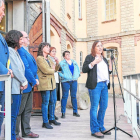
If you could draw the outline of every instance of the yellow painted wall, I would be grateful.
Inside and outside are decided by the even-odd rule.
[[[76,62],[78,63],[79,69],[80,67],[80,53],[82,50],[83,54],[83,62],[84,64],[85,58],[87,55],[87,43],[85,42],[77,42],[76,45]],[[87,75],[88,74],[82,73],[81,74],[81,75],[78,80],[78,83],[86,83]]]
[[[71,0],[66,0],[65,3],[65,17],[67,25],[71,32],[73,31],[73,26],[72,21],[74,17],[73,18],[72,11],[72,7],[73,1]],[[71,18],[69,19],[67,15],[68,14],[69,14]]]
[[[81,0],[82,6],[82,13],[81,11],[82,15],[82,19],[79,19],[79,13],[78,4],[78,0],[75,0],[75,28],[76,36],[79,38],[86,38],[87,36],[87,26],[86,22],[87,24],[86,17],[86,0]]]
[[[51,26],[51,46],[56,48],[56,53],[57,51],[56,56],[56,58],[57,56],[60,62],[61,59],[61,50],[60,37],[59,38],[58,34],[55,29]]]
[[[135,46],[135,61],[136,73],[140,73],[140,41],[138,41],[137,44],[137,46]]]
[[[60,12],[61,14],[60,7],[61,7],[60,4],[61,1],[59,0],[50,0],[50,7],[59,18],[60,18]]]
[[[66,41],[66,47],[67,49],[70,53],[71,59],[73,59],[73,48],[70,42],[68,41]]]
[[[120,1],[118,0],[116,0],[116,21],[111,22],[107,23],[101,23],[105,21],[105,0],[98,0],[98,8],[99,6],[98,11],[98,35],[100,35],[98,36],[111,34],[118,33],[121,31],[120,20]]]
[[[139,30],[140,28],[140,1],[138,0],[133,0],[134,2],[134,25],[131,25],[135,27],[134,28],[135,30]],[[132,12],[132,14],[133,14],[133,13]]]

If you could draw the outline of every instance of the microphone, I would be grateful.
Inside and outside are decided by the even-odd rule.
[[[114,51],[114,49],[108,49],[104,48],[103,51]]]

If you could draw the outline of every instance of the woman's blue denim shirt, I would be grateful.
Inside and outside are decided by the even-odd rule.
[[[73,76],[69,68],[69,66],[66,60],[65,59],[63,60],[59,63],[62,70],[63,71],[59,72],[59,76],[61,77],[61,82],[74,81],[75,81],[79,78],[80,74],[80,72],[77,62],[71,59],[72,62],[74,66],[74,69]]]

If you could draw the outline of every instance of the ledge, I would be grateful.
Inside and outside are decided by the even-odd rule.
[[[111,19],[113,20],[103,21],[102,24],[113,22],[114,22],[117,20],[115,19]]]

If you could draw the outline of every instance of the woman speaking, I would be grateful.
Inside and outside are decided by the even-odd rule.
[[[82,73],[87,73],[88,75],[86,85],[87,89],[88,88],[90,99],[91,104],[90,113],[90,123],[91,135],[96,137],[99,138],[104,138],[104,135],[111,135],[111,132],[104,133],[107,131],[104,126],[104,120],[105,114],[108,104],[108,90],[110,87],[109,74],[111,73],[112,69],[111,59],[108,66],[108,60],[104,57],[103,48],[103,46],[101,42],[97,40],[93,43],[91,51],[91,54],[87,56],[83,65],[82,71],[84,72]],[[97,113],[97,111],[99,105],[99,109]]]

